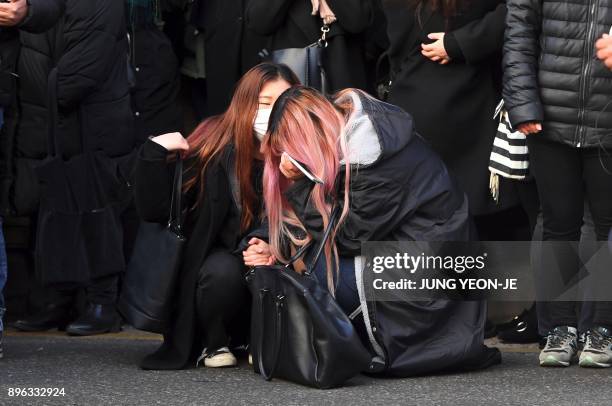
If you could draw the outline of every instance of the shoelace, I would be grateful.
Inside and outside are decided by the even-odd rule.
[[[587,346],[593,349],[602,351],[606,349],[612,343],[612,339],[596,333],[592,333],[587,336]]]
[[[568,341],[572,342],[573,335],[572,335],[568,333],[563,333],[565,334],[551,334],[547,337],[548,339],[547,346],[551,349],[560,348]]]

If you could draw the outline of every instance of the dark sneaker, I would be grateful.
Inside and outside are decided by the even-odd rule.
[[[599,368],[610,368],[612,365],[612,331],[606,328],[601,327],[597,327],[587,333],[585,346],[580,356],[579,363],[580,367]]]
[[[0,359],[4,358],[3,357],[3,333],[4,332],[0,331]]]
[[[546,344],[539,356],[539,361],[541,366],[550,367],[568,367],[576,356],[577,352],[577,328],[566,326],[557,327],[548,334]]]

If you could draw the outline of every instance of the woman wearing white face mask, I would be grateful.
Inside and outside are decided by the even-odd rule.
[[[145,369],[181,369],[195,362],[194,355],[202,354],[200,360],[208,367],[224,367],[236,365],[236,358],[229,349],[233,345],[244,344],[249,324],[249,294],[244,282],[243,274],[245,270],[242,257],[233,253],[244,236],[259,225],[262,208],[262,189],[261,182],[263,167],[259,148],[266,131],[271,108],[281,93],[299,81],[286,66],[264,63],[250,70],[238,84],[230,106],[224,114],[206,120],[186,139],[179,133],[166,134],[150,139],[141,149],[135,173],[135,200],[141,219],[150,222],[166,223],[171,199],[174,164],[168,157],[179,152],[184,158],[183,206],[186,211],[183,230],[188,239],[174,305],[174,320],[170,329],[164,336],[164,343],[157,351],[144,359],[140,366]],[[269,254],[259,249],[259,240],[253,238],[249,252],[256,257]]]

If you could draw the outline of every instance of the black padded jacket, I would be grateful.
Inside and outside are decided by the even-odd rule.
[[[578,147],[612,147],[612,105],[609,100],[612,93],[612,73],[595,56],[595,41],[604,34],[609,32],[612,25],[612,0],[553,1],[549,0],[507,0],[508,11],[504,50],[504,87],[503,94],[512,124],[516,127],[520,124],[530,122],[542,122],[544,129],[542,136],[550,140]]]

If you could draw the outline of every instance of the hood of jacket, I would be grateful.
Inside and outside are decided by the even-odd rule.
[[[340,95],[334,102],[339,105],[345,105],[348,101],[352,106],[352,111],[343,130],[347,141],[347,151],[348,161],[351,166],[365,167],[374,165],[382,159],[386,159],[396,154],[407,146],[415,136],[413,120],[410,115],[398,107],[375,99],[360,90],[349,90]],[[346,157],[341,162],[343,166],[346,162]]]

